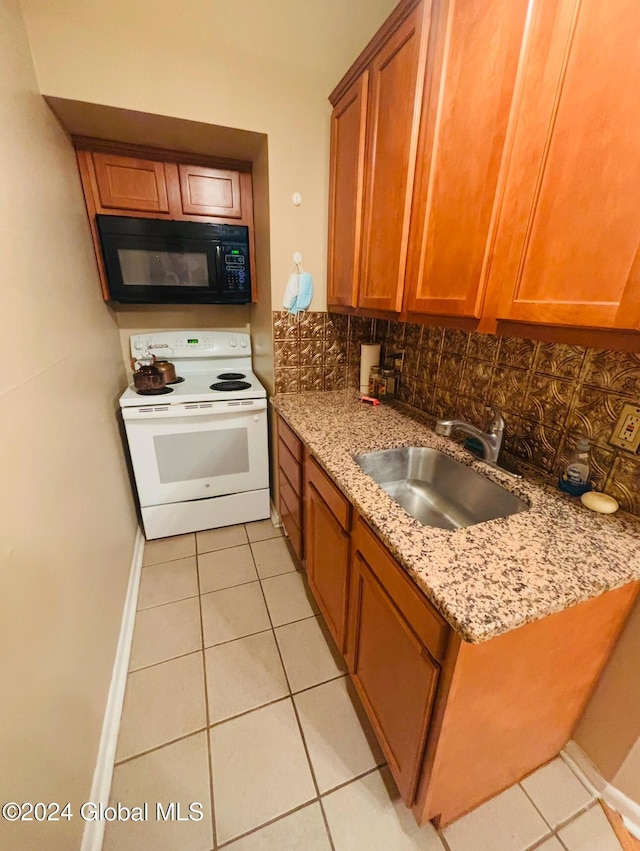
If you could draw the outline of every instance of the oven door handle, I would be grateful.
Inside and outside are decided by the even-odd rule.
[[[178,418],[224,415],[241,415],[267,409],[267,399],[254,399],[252,400],[236,400],[209,402],[196,402],[173,405],[165,404],[156,404],[137,407],[123,407],[122,414],[124,420],[145,419],[155,419]]]

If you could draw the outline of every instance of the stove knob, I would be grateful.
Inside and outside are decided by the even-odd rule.
[[[232,348],[234,348],[237,346],[237,342],[235,338],[234,338],[230,340],[230,343],[229,343]]]
[[[241,342],[241,346],[242,348],[246,348],[247,346],[247,341],[244,339],[242,339]]]
[[[142,350],[143,348],[143,342],[138,337],[134,342],[134,348],[137,350]]]

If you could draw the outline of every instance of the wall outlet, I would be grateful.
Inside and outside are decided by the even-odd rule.
[[[393,367],[397,373],[402,373],[405,355],[404,351],[400,351],[395,353],[391,356],[393,360]]]
[[[613,445],[631,452],[636,453],[640,444],[640,407],[629,404],[625,404],[617,421],[609,441]]]

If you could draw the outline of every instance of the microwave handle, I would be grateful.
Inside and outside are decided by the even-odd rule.
[[[224,293],[225,289],[225,280],[223,262],[223,253],[221,243],[216,243],[215,247],[216,267],[217,289],[219,293]]]

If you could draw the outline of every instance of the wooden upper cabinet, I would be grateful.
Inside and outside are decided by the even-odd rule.
[[[95,152],[93,156],[100,205],[105,208],[163,213],[169,213],[169,208],[164,163],[155,161]]]
[[[602,328],[635,329],[640,328],[640,207],[637,190],[640,183],[640,112],[638,108],[638,82],[640,78],[640,51],[638,47],[640,5],[632,0],[588,0],[546,0],[535,6],[505,195],[491,271],[491,285],[502,288],[497,317],[514,321]]]
[[[528,0],[450,0],[442,4],[439,18],[433,74],[424,94],[412,211],[405,307],[410,312],[472,317],[481,315],[494,209],[512,99],[527,16]]]
[[[230,171],[199,166],[180,164],[178,167],[181,193],[182,209],[185,214],[223,217],[228,218],[242,218],[242,211],[240,184],[240,174],[236,171]]]
[[[357,306],[360,259],[365,153],[367,99],[369,73],[366,69],[334,106],[331,119],[331,157],[329,218],[328,281],[328,305]]]
[[[419,108],[422,92],[426,51],[426,32],[430,20],[431,0],[423,0],[393,32],[372,60],[370,70],[362,252],[362,269],[358,305],[363,308],[397,312],[401,311],[405,271],[411,197],[415,165]]]

